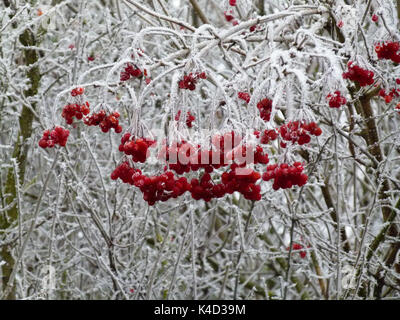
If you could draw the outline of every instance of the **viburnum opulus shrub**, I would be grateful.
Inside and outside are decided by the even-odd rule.
[[[126,0],[113,2],[68,0],[57,4],[45,0],[26,8],[7,1],[0,4],[5,13],[0,21],[1,144],[2,149],[0,243],[5,249],[1,252],[2,298],[47,299],[332,299],[399,298],[400,268],[398,238],[399,182],[400,57],[398,4],[388,1],[230,1],[186,0],[154,1]]]

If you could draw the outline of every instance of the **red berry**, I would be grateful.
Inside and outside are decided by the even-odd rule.
[[[258,102],[257,107],[258,108],[260,113],[260,117],[265,121],[269,121],[272,109],[272,100],[266,98]]]
[[[207,77],[206,78],[206,73],[204,72],[202,72],[198,74],[198,78],[202,79],[206,79]]]
[[[183,80],[180,80],[178,84],[180,89],[187,89],[192,91],[195,90],[196,86],[197,80],[194,78],[192,73],[188,74],[190,75],[184,75]]]
[[[385,97],[385,101],[387,104],[391,102],[393,98],[394,97],[390,95],[386,95]]]
[[[243,100],[247,103],[249,103],[250,99],[250,97],[249,93],[243,92],[238,92],[238,98]]]
[[[347,102],[346,98],[342,96],[341,95],[340,91],[335,91],[334,94],[328,94],[327,98],[329,98],[329,107],[334,108],[340,108],[340,106],[345,105]]]
[[[44,139],[40,139],[39,144],[39,145],[41,148],[45,148],[49,145],[47,145],[47,141]]]
[[[119,151],[123,152],[127,155],[132,155],[132,162],[139,162],[144,163],[149,155],[148,148],[154,144],[155,144],[155,141],[145,138],[140,138],[129,140],[131,137],[129,132],[122,137],[120,146],[119,147]],[[118,126],[116,131],[119,131]]]
[[[372,85],[374,81],[373,79],[374,75],[374,72],[362,68],[356,65],[355,65],[350,61],[348,64],[348,69],[350,69],[346,72],[342,74],[344,79],[348,79],[352,81],[358,82],[361,87],[368,85]]]
[[[84,88],[79,87],[77,88],[76,88],[71,91],[71,95],[74,97],[78,95],[82,95],[84,92]]]
[[[271,141],[275,140],[278,136],[278,134],[276,130],[272,129],[273,130],[266,130],[264,131],[260,142],[263,144],[268,144],[270,140]]]
[[[120,74],[120,81],[126,81],[130,79],[131,77],[138,78],[142,77],[142,72],[139,68],[135,66],[135,68],[132,64],[128,63],[124,69]]]
[[[316,136],[320,136],[322,133],[322,132],[321,128],[316,128],[314,131],[314,135]]]
[[[65,129],[61,127],[56,127],[52,130],[45,130],[42,137],[39,142],[39,146],[42,148],[53,147],[57,144],[64,147],[66,145],[69,134],[69,130]]]
[[[309,134],[317,136],[321,134],[322,130],[318,127],[316,123],[314,122],[307,123],[303,121],[302,122],[298,121],[292,121],[283,125],[278,129],[282,139],[286,141],[290,141],[294,144],[295,143],[302,145],[310,142],[311,138]],[[285,144],[282,140],[280,144],[282,148],[286,148],[286,142]]]
[[[108,115],[106,113],[103,109],[97,113],[92,114],[91,116],[84,119],[84,123],[89,126],[100,126],[101,130],[105,133],[108,132],[112,127],[116,133],[118,133],[122,132],[122,128],[119,124],[119,119],[120,115],[118,112],[114,112]]]
[[[284,163],[279,166],[275,165],[271,165],[267,166],[267,171],[263,174],[262,178],[264,181],[268,181],[274,178],[273,188],[274,190],[291,188],[293,185],[302,186],[308,181],[308,176],[302,173],[304,167],[299,163],[294,162],[293,166],[289,166],[288,164]]]
[[[226,21],[230,22],[231,21],[235,18],[233,17],[235,16],[231,15],[232,11],[230,9],[229,13],[226,11],[225,10],[224,14]]]
[[[400,63],[400,54],[397,52],[400,48],[400,44],[399,42],[387,41],[388,42],[378,43],[375,47],[375,52],[377,53],[378,59],[387,59],[391,60],[396,63]]]

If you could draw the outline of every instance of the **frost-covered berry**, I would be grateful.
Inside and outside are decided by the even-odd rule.
[[[340,91],[336,91],[332,94],[328,94],[327,99],[329,99],[329,107],[332,108],[340,108],[340,106],[345,105],[347,102],[346,98],[342,96],[341,95]]]
[[[227,22],[231,22],[234,18],[233,14],[232,16],[232,11],[231,9],[228,13],[228,11],[224,11],[224,16]]]
[[[45,130],[42,137],[39,142],[39,146],[42,148],[52,148],[57,144],[63,147],[66,145],[69,134],[69,130],[65,129],[61,127],[57,126],[52,130]]]
[[[322,134],[322,131],[315,122],[307,123],[303,121],[291,121],[286,124],[282,125],[279,129],[280,136],[284,141],[288,141],[294,143],[292,144],[298,143],[299,145],[303,145],[309,143],[311,139],[310,135],[318,136]],[[286,147],[286,143],[281,143],[281,147],[284,148]]]
[[[79,120],[81,120],[84,116],[88,115],[90,111],[88,102],[83,103],[85,104],[69,104],[63,107],[62,116],[65,119],[67,124],[71,125],[73,122],[73,118],[75,117]]]
[[[265,121],[269,121],[272,109],[272,100],[268,99],[269,98],[265,98],[258,102],[257,107],[258,108],[260,113],[260,117]]]
[[[245,92],[238,92],[238,98],[243,100],[247,103],[249,103],[250,99],[250,94]]]
[[[92,114],[91,116],[84,119],[84,123],[89,126],[99,126],[104,133],[108,132],[112,127],[116,133],[120,133],[122,132],[122,128],[119,124],[119,119],[120,115],[118,112],[114,112],[110,114],[107,115],[105,111],[103,110],[102,110],[97,113]]]
[[[300,162],[293,162],[295,163],[291,166],[286,163],[283,163],[279,165],[277,164],[267,166],[267,170],[262,176],[263,181],[268,181],[274,179],[273,188],[274,190],[291,188],[293,186],[301,186],[305,185],[308,179],[307,175],[303,173],[304,168]]]
[[[378,59],[386,59],[391,60],[396,63],[400,63],[400,55],[398,52],[400,48],[400,42],[388,41],[387,42],[379,43],[375,46],[375,52],[377,53]]]
[[[129,63],[128,62],[126,66],[124,69],[120,74],[120,81],[126,81],[130,79],[131,77],[136,78],[141,78],[142,76],[142,71],[137,67]]]
[[[202,72],[198,73],[194,73],[196,74],[190,73],[188,75],[184,75],[182,80],[179,81],[178,85],[180,89],[187,89],[191,91],[195,90],[198,79],[207,79],[206,74],[205,72]]]
[[[372,85],[374,81],[373,76],[374,78],[374,73],[375,72],[364,69],[350,61],[348,64],[348,71],[343,73],[343,77],[344,79],[348,79],[352,81],[357,82],[361,87],[369,85]]]

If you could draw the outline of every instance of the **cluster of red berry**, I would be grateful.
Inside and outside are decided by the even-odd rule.
[[[178,143],[173,143],[162,150],[159,156],[164,156],[168,162],[174,155],[176,162],[164,167],[164,175],[148,177],[144,176],[141,171],[131,167],[127,161],[118,166],[110,176],[114,180],[120,178],[123,182],[137,186],[143,193],[143,198],[151,205],[158,201],[163,201],[180,196],[188,190],[194,199],[209,201],[213,198],[219,198],[237,191],[241,193],[247,200],[261,200],[261,187],[254,184],[262,177],[259,173],[246,167],[246,162],[242,160],[242,164],[232,163],[229,172],[225,172],[221,178],[221,183],[215,184],[211,179],[210,173],[214,170],[229,165],[229,161],[236,161],[237,154],[246,154],[248,146],[240,145],[243,139],[233,131],[221,135],[219,134],[212,137],[213,149],[204,151],[199,144],[196,149],[185,141]],[[156,142],[143,138],[130,140],[131,134],[125,133],[121,140],[120,151],[132,156],[134,162],[144,163],[148,156],[148,148]],[[175,178],[172,170],[179,174],[196,171],[203,168],[205,172],[200,180],[193,178],[190,185],[185,178]],[[254,155],[254,163],[267,164],[269,160],[262,147],[250,148]],[[186,156],[187,161],[182,164],[179,154]],[[162,180],[166,174],[170,176],[168,182]]]
[[[52,130],[45,130],[42,137],[39,142],[39,146],[42,148],[48,148],[46,147],[52,148],[57,144],[63,147],[66,145],[69,134],[69,130],[65,129],[61,127],[57,126]]]
[[[196,119],[190,112],[189,110],[186,115],[186,123],[187,127],[192,128],[192,122]],[[181,115],[181,111],[180,109],[175,117],[175,121],[179,121]]]
[[[156,141],[145,138],[136,138],[129,133],[125,133],[121,139],[121,143],[119,146],[119,151],[132,156],[132,161],[144,163],[149,155],[148,148],[156,143]]]
[[[178,84],[180,89],[187,89],[192,91],[195,90],[198,79],[206,79],[206,73],[204,72],[200,72],[202,73],[198,73],[192,74],[194,73],[189,73],[188,75],[184,75],[183,79],[179,81],[179,83]]]
[[[166,201],[172,198],[176,198],[189,191],[193,199],[198,200],[204,199],[207,202],[214,198],[220,198],[227,194],[231,194],[236,191],[242,194],[247,200],[259,201],[261,198],[261,186],[255,184],[261,177],[260,173],[248,168],[241,167],[237,164],[232,164],[229,172],[224,172],[221,177],[221,183],[214,183],[209,172],[205,172],[200,179],[194,178],[188,184],[187,177],[176,178],[172,171],[167,171],[160,175],[147,177],[138,169],[132,168],[127,161],[118,166],[111,174],[111,179],[116,180],[120,178],[124,183],[128,183],[137,187],[142,191],[144,200],[150,205],[154,205],[158,201]],[[307,175],[302,174],[303,168],[300,163],[295,162],[293,167],[283,163],[279,168],[277,165],[267,167],[267,172],[263,174],[263,180],[268,181],[275,178],[273,187],[275,191],[281,188],[289,188],[295,185],[303,186],[307,181]]]
[[[76,97],[74,96],[82,95],[84,92],[84,88],[79,87],[74,89],[71,92],[71,96]]]
[[[375,46],[375,50],[379,59],[387,59],[391,60],[396,63],[400,63],[400,55],[398,51],[400,48],[400,44],[399,42],[387,41],[388,42],[379,43]]]
[[[229,0],[229,5],[232,6],[236,6],[236,0]]]
[[[236,164],[232,164],[229,172],[224,172],[221,177],[221,181],[225,186],[226,193],[232,194],[235,191],[239,192],[243,195],[245,199],[250,200],[257,201],[261,200],[261,186],[254,184],[261,178],[261,174],[253,169],[240,167]]]
[[[183,140],[180,142],[172,142],[169,146],[164,145],[160,152],[158,156],[161,159],[165,159],[169,164],[169,169],[174,170],[176,173],[181,174],[190,172],[191,170],[196,171],[200,168],[201,165],[195,165],[195,163],[203,163],[200,161],[196,162],[194,154],[198,155],[195,152],[194,146]],[[203,166],[203,168],[212,172],[212,168],[207,166]]]
[[[267,155],[260,146],[252,147],[254,146],[239,145],[241,141],[241,137],[236,135],[233,131],[222,135],[216,135],[212,138],[213,148],[209,149],[202,149],[200,145],[195,147],[184,141],[177,143],[175,142],[163,148],[158,157],[163,158],[169,163],[169,168],[179,174],[187,173],[191,171],[195,171],[203,169],[210,174],[215,169],[228,166],[230,162],[235,161],[238,163],[250,162],[252,161],[256,164],[267,164],[269,160]]]
[[[379,96],[380,96],[384,99],[387,104],[391,102],[392,101],[394,97],[398,97],[400,96],[399,91],[400,93],[400,89],[398,89],[392,88],[387,94],[385,89],[381,89],[379,92]],[[398,78],[396,81],[396,83],[398,79],[399,80]]]
[[[202,199],[208,202],[213,198],[221,198],[226,194],[226,190],[224,185],[220,183],[218,184],[213,183],[211,176],[207,171],[201,178],[200,181],[196,178],[192,179],[190,183],[192,189],[190,190],[192,198],[196,200],[200,200]]]
[[[168,171],[160,175],[152,176],[149,177],[143,174],[141,170],[139,169],[132,168],[127,161],[121,164],[112,172],[111,177],[112,180],[117,180],[119,177],[124,183],[128,183],[139,188],[143,194],[143,199],[148,202],[149,205],[154,205],[158,201],[166,201],[172,198],[176,198],[180,196],[191,189],[191,185],[187,181],[186,177],[176,178],[173,173],[174,172]]]
[[[305,258],[307,253],[305,250],[302,250],[304,247],[304,246],[298,243],[293,243],[292,247],[293,248],[291,249],[296,251],[300,250],[302,251],[299,251],[299,254],[301,258]],[[286,250],[289,250],[290,248],[291,247],[287,247]]]
[[[90,111],[88,102],[82,103],[81,104],[79,99],[76,99],[77,103],[69,104],[63,107],[62,116],[66,121],[67,124],[71,125],[73,122],[73,118],[75,117],[79,120],[81,120],[84,116],[88,115]],[[83,95],[84,91],[84,88],[80,87],[76,88],[74,88],[71,92],[71,97],[75,97]]]
[[[259,110],[261,119],[262,119],[265,121],[269,121],[270,119],[272,108],[272,100],[268,99],[269,98],[265,98],[258,102],[257,107]]]
[[[303,121],[293,121],[283,125],[279,128],[279,132],[283,140],[292,142],[293,144],[297,142],[300,146],[301,145],[311,142],[311,138],[309,134],[316,136],[320,136],[322,133],[322,131],[315,122],[307,123]],[[281,147],[285,148],[286,144],[282,142]]]
[[[262,144],[268,144],[269,142],[277,139],[278,135],[277,131],[274,129],[265,129],[261,137],[260,142]],[[259,135],[256,136],[259,137]]]
[[[119,124],[119,119],[120,115],[118,112],[114,112],[108,115],[102,110],[89,116],[90,110],[88,101],[82,103],[82,98],[75,98],[77,103],[72,103],[63,107],[62,116],[69,125],[73,124],[73,118],[75,117],[79,120],[83,119],[85,124],[91,126],[95,126],[99,125],[103,132],[107,132],[113,127],[116,133],[122,133],[122,128]],[[52,131],[46,130],[43,134],[43,136],[39,143],[42,148],[51,147],[58,143],[61,146],[65,146],[69,134],[69,130],[65,130],[61,127],[57,127]],[[72,97],[77,97],[83,95],[84,89],[80,87],[72,89],[71,94]]]
[[[64,147],[66,145],[69,134],[69,130],[65,129],[61,127],[57,126],[52,130],[45,130],[42,137],[39,142],[39,146],[43,148],[53,147],[57,144]],[[66,121],[67,124],[73,124],[73,118],[75,117],[80,120],[84,116],[88,115],[90,111],[88,102],[81,104],[78,103],[74,104],[69,104],[63,107],[62,116]],[[72,89],[71,94],[72,97],[82,96],[84,92],[84,88],[79,87]]]
[[[180,143],[173,142],[171,145],[165,148],[165,153],[160,154],[162,158],[165,154],[165,159],[169,164],[169,168],[179,174],[187,173],[191,171],[198,171],[199,169],[203,169],[210,174],[214,169],[225,165],[223,158],[221,164],[218,163],[219,158],[220,159],[218,154],[213,154],[213,152],[209,150],[202,150],[199,144],[196,148],[190,144],[185,141],[181,141]],[[218,159],[214,163],[213,159]]]
[[[327,99],[329,99],[329,107],[332,108],[340,108],[340,106],[345,105],[347,102],[346,98],[342,96],[341,97],[341,92],[337,90],[337,91],[334,92],[334,94],[329,94],[327,95]]]
[[[120,81],[126,81],[130,79],[131,77],[136,78],[140,78],[142,75],[142,71],[137,67],[129,63],[127,63],[127,66],[123,69],[125,70],[120,73]]]
[[[379,19],[377,15],[375,14],[373,14],[371,19],[372,19],[373,22],[377,22]]]
[[[195,200],[203,200],[207,201],[237,192],[241,193],[245,199],[256,201],[261,200],[261,186],[256,184],[260,179],[262,174],[246,166],[251,163],[267,165],[269,161],[268,156],[260,145],[253,146],[245,143],[241,135],[232,130],[224,134],[217,134],[211,137],[211,149],[203,148],[199,145],[195,146],[185,141],[170,143],[168,146],[164,145],[159,154],[159,158],[163,157],[169,163],[164,168],[164,173],[159,175],[147,176],[143,174],[141,170],[133,168],[127,160],[120,165],[111,173],[111,179],[115,180],[120,179],[124,182],[138,187],[143,194],[143,199],[153,206],[158,201],[166,201],[172,198],[176,198],[188,191]],[[303,167],[301,163],[295,162],[292,167],[285,163],[280,165],[267,166],[267,170],[262,176],[263,181],[274,179],[273,186],[274,190],[289,188],[293,186],[303,186],[307,181],[308,177],[303,172]],[[132,157],[133,162],[145,163],[149,155],[149,148],[156,142],[146,138],[138,138],[127,133],[122,136],[119,150]],[[296,138],[292,135],[291,141],[301,142],[306,133],[318,135],[320,129],[314,122],[308,123],[296,121],[288,123],[287,130],[295,132]],[[191,171],[195,172],[201,169],[205,169],[200,179],[194,177],[189,183],[186,177],[177,178],[174,174],[181,175]],[[211,173],[216,169],[225,167],[230,165],[229,169],[221,174],[220,182],[214,182]],[[278,135],[278,130],[265,130],[264,134],[268,135],[268,139],[275,140]],[[254,157],[248,157],[250,151]]]
[[[176,198],[184,194],[185,192],[190,190],[190,185],[187,181],[187,178],[185,177],[176,178],[172,171],[168,171],[160,175],[148,177],[142,174],[142,175],[137,174],[133,177],[135,181],[135,186],[139,188],[143,194],[143,199],[148,202],[149,205],[154,205],[156,201],[166,201],[172,198]]]
[[[250,98],[251,98],[249,93],[243,92],[238,92],[238,98],[243,100],[248,104],[250,100]]]
[[[262,176],[263,181],[268,181],[274,178],[273,187],[274,190],[291,188],[293,185],[301,186],[305,185],[308,179],[307,175],[303,173],[304,168],[300,162],[294,162],[293,166],[289,166],[286,162],[279,165],[277,164],[267,166],[267,170]]]
[[[266,154],[261,146],[257,145],[255,150],[254,153],[254,164],[267,164],[269,161],[268,154]],[[242,155],[243,157],[246,151],[245,148],[246,148],[245,145],[242,149]]]
[[[351,60],[348,64],[348,71],[343,73],[343,77],[344,79],[348,79],[352,81],[358,82],[361,87],[368,85],[372,85],[374,81],[373,79],[374,75],[374,73],[375,72],[364,69],[357,65],[352,65],[354,64]]]
[[[81,105],[77,104],[69,104],[63,107],[62,116],[66,121],[67,124],[71,125],[73,122],[73,117],[75,117],[79,120],[83,119],[82,118],[90,113],[89,104],[87,101],[86,103]]]
[[[254,148],[254,145],[249,145],[243,144],[230,151],[223,154],[228,160],[232,160],[239,164],[243,165],[244,163],[265,164],[269,163],[268,155],[264,151],[262,147],[258,145]]]
[[[214,184],[209,173],[204,173],[200,180],[195,178],[191,180],[191,189],[190,191],[193,199],[198,200],[202,199],[207,202],[214,198],[221,198],[227,194],[231,194],[236,191],[242,194],[245,198],[245,199],[257,201],[261,199],[261,186],[254,183],[262,176],[259,173],[251,169],[244,169],[248,172],[242,172],[238,173],[239,168],[237,164],[232,164],[230,172],[224,172],[221,177],[221,183]]]
[[[258,145],[254,148],[254,146],[250,145],[243,144],[239,145],[242,137],[235,136],[233,130],[232,133],[224,135],[218,145],[213,140],[213,144],[217,146],[217,151],[221,153],[221,158],[223,157],[227,159],[235,160],[239,164],[243,163],[244,158],[248,162],[253,160],[254,164],[266,164],[269,162],[268,155],[264,151],[262,147]],[[232,145],[232,151],[230,148],[226,148],[226,145]],[[217,142],[219,138],[217,135]],[[246,157],[251,155],[253,157]]]
[[[128,161],[126,161],[117,166],[111,174],[111,179],[116,181],[119,177],[123,182],[123,183],[127,183],[133,185],[134,185],[134,181],[133,176],[137,173],[141,174],[143,172],[139,169],[135,169],[130,166]]]
[[[119,124],[119,120],[117,119],[121,116],[118,112],[114,112],[108,115],[106,113],[103,109],[97,113],[92,114],[91,116],[84,119],[84,123],[89,126],[95,126],[99,125],[101,129],[104,133],[108,132],[112,127],[116,133],[120,133],[122,132],[122,128]]]
[[[120,115],[118,112],[114,112],[108,115],[106,113],[103,109],[100,112],[92,114],[93,115],[84,118],[84,123],[89,126],[95,126],[99,125],[103,132],[108,132],[113,127],[116,133],[122,133],[122,128],[119,124],[119,119]],[[86,100],[86,102],[82,104],[77,103],[73,104],[69,104],[64,107],[62,112],[62,116],[66,121],[67,124],[73,124],[73,118],[75,117],[79,120],[86,116],[90,113],[89,104]],[[71,95],[74,97],[82,95],[84,92],[84,88],[76,88],[71,91]]]

